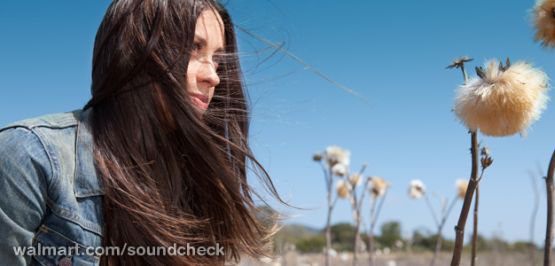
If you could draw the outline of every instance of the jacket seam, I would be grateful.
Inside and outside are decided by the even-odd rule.
[[[53,181],[59,179],[59,171],[60,173],[59,165],[56,163],[57,161],[53,155],[49,150],[46,144],[39,134],[32,128],[29,130],[33,133],[40,143],[49,160],[51,168],[51,180],[46,180],[49,189]],[[48,196],[48,189],[47,191],[47,198]]]
[[[70,242],[74,244],[77,244],[79,247],[84,248],[88,247],[88,246],[80,242],[70,238],[71,237],[68,237],[62,233],[47,226],[43,224],[43,225],[40,226],[39,231],[42,229],[43,230],[42,233],[51,233],[56,235],[61,238],[62,238],[66,241]],[[37,242],[41,240],[37,238]]]
[[[49,198],[47,198],[47,206],[49,207],[53,214],[65,220],[73,223],[79,226],[83,229],[93,233],[101,237],[102,237],[101,226],[84,218],[77,214],[72,211],[57,205]],[[74,217],[69,217],[59,212],[64,212],[72,215]]]
[[[59,125],[37,124],[38,125],[28,125],[24,123],[13,123],[15,124],[8,125],[4,127],[0,128],[0,131],[2,131],[6,129],[21,127],[31,130],[35,128],[42,128],[59,129],[63,129],[71,127],[75,127],[77,124],[78,123],[74,123],[66,125],[61,126]]]
[[[52,170],[52,174],[50,182],[46,184],[49,184],[49,189],[51,184],[57,180],[61,180],[61,170],[59,162],[56,156],[55,155],[49,148],[50,147],[40,133],[33,129],[37,127],[31,127],[31,132],[36,135],[40,142],[51,163]]]
[[[0,130],[0,132],[5,130],[6,129],[14,128],[13,129],[19,128],[23,129],[29,133],[30,133],[37,139],[40,144],[42,149],[46,155],[47,158],[49,162],[50,168],[50,174],[51,178],[54,178],[56,174],[55,175],[55,170],[57,170],[54,163],[52,159],[52,156],[46,147],[46,146],[41,137],[30,127],[22,125],[16,125],[8,127],[7,127]],[[50,185],[50,180],[49,180],[45,177],[46,180],[44,180],[47,187]]]
[[[40,230],[42,234],[45,234],[50,233],[56,235],[61,238],[73,244],[76,244],[79,248],[84,249],[86,249],[91,246],[82,243],[73,239],[54,229],[44,224],[39,227],[39,232]],[[100,257],[96,255],[81,254],[77,253],[79,254],[74,254],[71,256],[87,256],[92,257],[96,259]],[[38,237],[36,241],[43,243]]]

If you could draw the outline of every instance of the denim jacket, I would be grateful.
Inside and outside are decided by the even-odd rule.
[[[90,109],[84,111],[78,110],[71,112],[46,115],[17,122],[0,129],[0,265],[98,265],[100,258],[83,252],[87,247],[99,247],[102,243],[102,190],[93,162],[93,141],[89,126]],[[76,247],[78,254],[67,255],[55,254],[16,255],[14,247]]]

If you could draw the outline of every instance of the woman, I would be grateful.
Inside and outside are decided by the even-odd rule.
[[[209,265],[238,260],[241,254],[257,257],[267,255],[269,239],[274,230],[260,221],[246,177],[247,162],[252,162],[263,181],[275,197],[279,198],[270,178],[253,156],[248,145],[248,110],[243,89],[232,22],[227,12],[219,5],[209,0],[118,0],[110,5],[96,35],[93,58],[92,79],[92,98],[83,109],[67,113],[48,115],[14,123],[0,130],[0,195],[0,260],[7,265],[37,264],[42,265]],[[186,245],[197,248],[223,246],[224,254],[199,254],[174,255],[167,249],[140,255],[138,247],[182,247]],[[15,247],[76,247],[70,252],[15,254]],[[97,247],[121,247],[112,253]],[[136,247],[133,254],[129,247]]]

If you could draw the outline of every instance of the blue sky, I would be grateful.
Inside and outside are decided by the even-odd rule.
[[[379,221],[401,220],[405,235],[418,228],[433,229],[433,222],[423,201],[410,200],[406,193],[409,180],[417,178],[423,180],[432,194],[451,198],[455,193],[454,180],[468,177],[470,168],[469,135],[451,111],[455,89],[462,82],[461,71],[444,69],[454,57],[468,55],[476,59],[469,66],[481,65],[486,59],[511,57],[512,61],[527,60],[555,77],[555,50],[543,48],[533,41],[533,30],[529,11],[534,1],[468,0],[463,4],[459,1],[352,1],[348,4],[331,1],[281,1],[229,0],[226,4],[237,25],[276,43],[283,43],[284,47],[335,80],[356,90],[366,101],[344,92],[281,53],[263,60],[273,52],[256,39],[240,33],[239,42],[244,73],[253,108],[251,139],[254,152],[269,171],[282,195],[293,205],[311,210],[278,208],[291,216],[288,222],[323,227],[325,220],[325,187],[320,167],[310,159],[312,154],[334,144],[351,150],[353,167],[357,169],[363,163],[369,163],[365,174],[382,176],[390,181],[392,185]],[[0,3],[0,85],[0,125],[40,114],[72,110],[81,107],[89,98],[91,59],[94,36],[109,1],[63,1],[50,2],[38,1],[32,3],[12,1]],[[542,243],[545,226],[545,188],[537,173],[538,163],[544,173],[555,145],[555,106],[550,103],[542,118],[532,126],[527,137],[516,136],[503,138],[480,137],[481,142],[490,147],[495,162],[487,171],[482,183],[480,231],[488,236],[495,234],[509,240],[528,239],[533,197],[529,171],[535,172],[541,193],[540,210],[536,221],[535,242]],[[332,221],[350,221],[351,214],[347,202],[339,202]],[[454,237],[453,228],[461,208],[459,202],[451,215],[444,232],[449,237]]]

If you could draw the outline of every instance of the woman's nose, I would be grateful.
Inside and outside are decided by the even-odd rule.
[[[201,83],[205,83],[210,86],[208,87],[214,87],[216,86],[220,83],[220,79],[216,70],[214,63],[211,61],[205,61],[207,62],[203,62],[201,67],[199,71],[199,77],[198,77]]]

